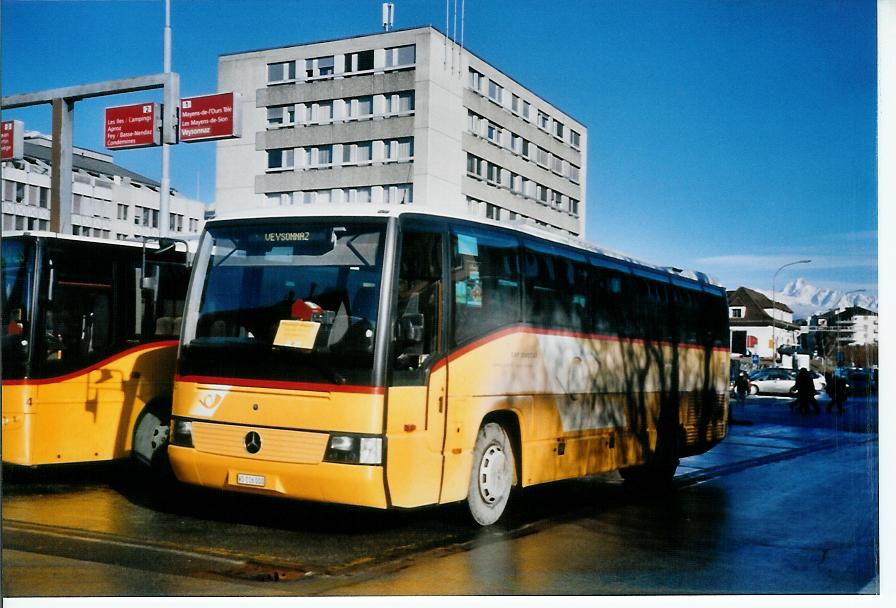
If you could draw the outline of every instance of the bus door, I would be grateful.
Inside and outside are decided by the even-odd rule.
[[[443,320],[445,293],[444,261],[445,253],[444,228],[436,224],[411,221],[402,226],[400,251],[395,290],[397,294],[394,309],[387,429],[388,436],[387,481],[392,504],[396,506],[416,506],[438,502],[441,486],[447,400],[447,367],[444,360],[445,325]]]

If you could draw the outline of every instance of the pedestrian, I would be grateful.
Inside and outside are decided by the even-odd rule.
[[[826,386],[831,399],[826,408],[828,413],[832,412],[833,407],[836,406],[839,414],[843,412],[845,403],[847,399],[848,388],[848,384],[846,379],[843,375],[835,373]]]
[[[745,372],[744,371],[740,371],[735,379],[734,386],[737,398],[737,404],[744,407],[746,396],[749,390],[749,381]]]
[[[806,368],[801,368],[797,375],[794,388],[797,394],[797,399],[801,414],[809,415],[810,405],[816,414],[820,413],[820,407],[815,397],[815,386],[811,375]]]

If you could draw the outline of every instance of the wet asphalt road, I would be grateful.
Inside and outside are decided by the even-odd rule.
[[[484,530],[470,527],[460,506],[385,512],[177,488],[154,489],[122,467],[76,467],[26,474],[4,470],[3,521],[3,596],[212,595],[602,594],[851,593],[874,591],[878,560],[877,399],[852,401],[843,415],[802,416],[790,412],[785,399],[749,398],[746,406],[734,410],[731,436],[709,453],[682,461],[674,492],[659,496],[635,495],[623,488],[615,475],[526,489],[514,495],[506,522]]]

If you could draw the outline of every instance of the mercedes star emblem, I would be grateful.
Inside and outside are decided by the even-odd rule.
[[[252,431],[246,434],[244,441],[247,452],[251,454],[256,454],[261,448],[261,437],[256,431]]]

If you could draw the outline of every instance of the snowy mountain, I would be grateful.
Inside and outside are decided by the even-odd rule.
[[[785,304],[793,310],[793,319],[807,319],[813,314],[824,312],[842,307],[859,306],[877,312],[878,308],[878,298],[863,292],[846,293],[839,291],[819,288],[812,285],[801,277],[787,284],[780,290],[776,292],[775,300]],[[772,294],[767,290],[756,290],[771,298]]]

